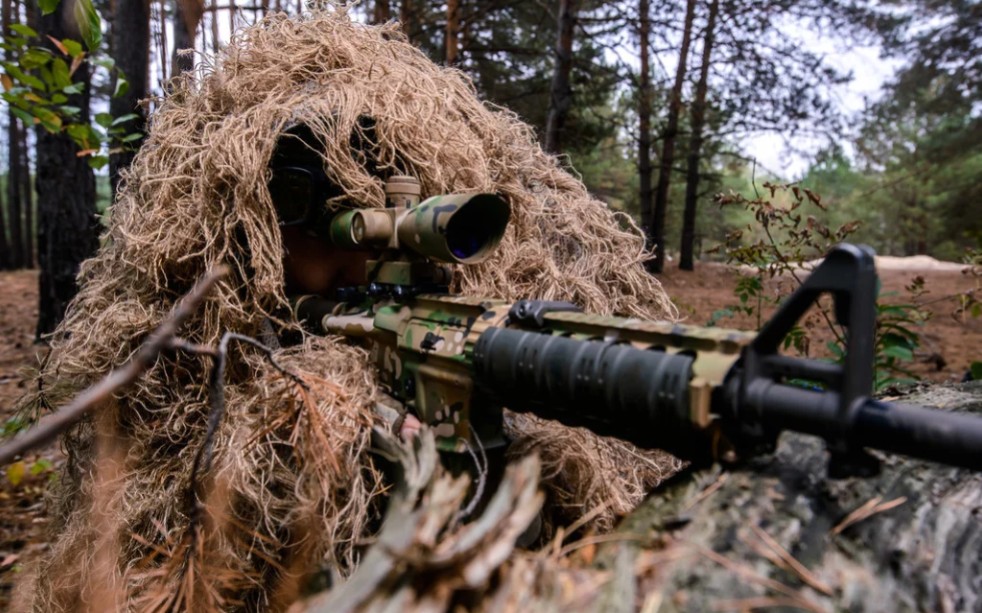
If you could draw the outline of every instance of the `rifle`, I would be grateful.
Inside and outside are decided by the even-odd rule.
[[[435,430],[440,449],[450,451],[502,446],[502,407],[582,427],[644,447],[663,449],[698,465],[718,461],[730,463],[774,450],[781,431],[789,430],[823,437],[830,451],[829,476],[868,475],[879,470],[879,460],[866,449],[875,449],[982,471],[982,418],[872,399],[874,352],[876,272],[871,248],[843,243],[833,249],[758,333],[589,314],[566,302],[524,300],[514,303],[480,297],[451,295],[449,264],[475,264],[491,255],[504,235],[510,215],[509,203],[496,194],[478,193],[435,196],[420,202],[420,184],[411,177],[395,176],[386,183],[387,207],[326,214],[316,199],[277,207],[283,224],[303,224],[309,232],[342,249],[374,249],[382,255],[368,261],[365,285],[338,289],[336,297],[302,296],[293,301],[296,317],[316,333],[339,335],[367,348],[383,389]],[[845,356],[839,363],[782,355],[779,348],[795,324],[823,294],[832,294],[835,317],[846,330]],[[275,194],[314,193],[312,186],[322,182],[310,168],[274,168]]]

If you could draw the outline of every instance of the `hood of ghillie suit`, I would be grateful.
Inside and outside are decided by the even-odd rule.
[[[259,336],[267,319],[283,323],[284,292],[281,237],[268,187],[270,161],[283,131],[305,124],[323,145],[324,170],[346,193],[341,206],[383,207],[383,177],[403,173],[419,178],[425,195],[476,190],[497,192],[511,200],[512,222],[497,254],[483,264],[455,270],[455,290],[505,299],[533,298],[574,301],[588,311],[657,318],[675,315],[657,282],[643,271],[642,239],[630,223],[618,218],[536,144],[531,129],[509,112],[482,103],[462,72],[437,66],[404,40],[396,26],[371,27],[355,24],[341,11],[327,11],[302,19],[273,16],[239,33],[197,79],[177,83],[153,116],[147,140],[125,178],[100,252],[82,267],[80,292],[52,342],[52,353],[40,376],[45,403],[58,404],[126,361],[197,279],[216,264],[227,264],[232,270],[180,333],[189,342],[215,344],[225,331]],[[357,563],[358,543],[376,526],[381,479],[367,450],[377,390],[364,353],[334,340],[310,338],[278,356],[307,380],[309,392],[300,394],[247,345],[231,349],[226,377],[226,412],[217,434],[210,479],[222,510],[203,524],[211,539],[188,537],[190,468],[207,430],[209,358],[172,352],[163,355],[139,382],[66,437],[69,461],[53,495],[53,545],[38,567],[34,604],[44,610],[72,610],[83,601],[181,609],[194,600],[226,608],[278,608],[290,601],[298,576],[327,565],[343,576]],[[568,521],[594,510],[594,527],[605,530],[671,468],[671,460],[522,415],[508,422],[517,451],[537,450],[544,462],[543,481],[556,521]],[[363,116],[374,118],[373,146],[367,151],[349,146]],[[187,575],[206,572],[214,579],[206,594],[197,594]]]

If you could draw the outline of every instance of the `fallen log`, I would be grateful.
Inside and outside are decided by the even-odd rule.
[[[642,540],[624,540],[607,546],[598,564],[614,569],[614,576],[634,576],[636,581],[614,581],[606,587],[609,598],[622,611],[640,607],[649,612],[782,610],[847,611],[856,613],[941,612],[982,611],[982,474],[895,456],[885,456],[881,473],[871,478],[829,479],[826,475],[827,454],[820,439],[789,433],[784,435],[776,453],[734,470],[713,469],[683,472],[656,492],[621,524],[619,532],[646,535]],[[902,402],[982,414],[982,382],[924,388],[904,397]],[[649,567],[652,555],[660,556],[654,572],[645,577],[633,575],[634,568]]]

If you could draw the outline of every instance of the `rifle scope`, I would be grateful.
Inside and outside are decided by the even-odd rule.
[[[329,236],[333,244],[345,248],[408,249],[423,257],[441,262],[471,264],[481,262],[491,254],[503,238],[510,216],[510,208],[507,201],[492,193],[466,193],[435,196],[420,203],[379,209],[363,209],[347,211],[336,216],[331,222]]]

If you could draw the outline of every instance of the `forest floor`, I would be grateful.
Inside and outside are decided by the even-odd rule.
[[[960,317],[955,314],[960,294],[977,289],[978,279],[961,272],[960,267],[922,258],[886,259],[878,263],[886,300],[901,303],[910,301],[906,288],[916,276],[923,277],[925,293],[917,301],[932,316],[914,329],[921,336],[921,349],[916,353],[917,361],[909,368],[920,378],[938,382],[961,380],[972,361],[982,360],[982,318]],[[56,467],[63,459],[60,449],[53,446],[10,467],[1,467],[6,474],[0,477],[0,610],[6,610],[13,586],[20,575],[22,563],[46,547],[43,530],[47,521],[43,504],[43,495]],[[37,368],[45,348],[32,344],[37,313],[37,271],[0,272],[0,426],[14,415],[14,403],[26,390],[30,369]],[[705,325],[716,311],[740,303],[734,292],[741,273],[733,267],[711,263],[699,263],[693,273],[679,271],[672,264],[659,278],[666,291],[675,302],[684,321],[693,325]],[[811,353],[820,356],[827,355],[824,341],[832,337],[822,320],[813,317],[807,325],[813,338]],[[721,327],[755,330],[758,324],[756,315],[741,314],[718,322]],[[777,279],[764,283],[764,297],[789,288],[790,281]],[[764,320],[774,309],[765,306],[762,310]]]

